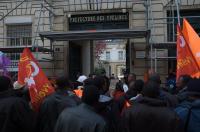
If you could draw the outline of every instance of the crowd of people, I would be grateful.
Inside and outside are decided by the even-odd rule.
[[[176,90],[172,93],[168,88],[162,87],[159,74],[155,73],[149,75],[148,81],[146,82],[137,78],[135,74],[131,73],[122,80],[118,80],[113,91],[110,90],[110,78],[106,77],[105,75],[99,76],[92,74],[88,76],[81,75],[78,77],[76,82],[71,82],[67,76],[58,77],[53,85],[55,88],[55,92],[44,99],[40,107],[39,111],[35,112],[32,108],[30,101],[29,91],[27,86],[21,85],[17,82],[13,83],[9,77],[4,76],[0,76],[0,132],[200,132],[200,79],[192,78],[187,75],[180,76],[176,83]]]

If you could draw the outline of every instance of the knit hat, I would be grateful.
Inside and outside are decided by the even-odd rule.
[[[191,79],[187,85],[187,87],[188,93],[192,94],[196,94],[200,95],[200,79]]]
[[[81,83],[82,83],[88,78],[84,75],[83,75],[79,76],[79,77],[77,81]]]
[[[16,90],[20,89],[24,87],[24,85],[22,85],[19,83],[17,82],[19,81],[15,81],[13,85],[13,89]]]

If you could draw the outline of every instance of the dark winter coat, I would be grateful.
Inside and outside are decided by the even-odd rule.
[[[55,128],[55,132],[106,132],[106,124],[102,117],[98,115],[92,107],[86,104],[82,103],[82,104],[76,107],[67,109],[64,110],[59,117]]]
[[[170,109],[166,107],[166,103],[163,101],[159,99],[156,99],[144,97],[143,98],[132,106],[127,109],[124,113],[122,121],[123,126],[122,131],[127,132],[182,132],[182,131],[179,127],[179,121],[178,117],[175,112]]]
[[[119,132],[118,125],[119,122],[120,124],[120,109],[118,103],[110,97],[105,95],[100,95],[99,102],[95,107],[97,111],[97,113],[101,115],[104,119],[106,122],[108,129],[109,132]]]
[[[44,100],[42,105],[41,106],[38,116],[37,128],[38,132],[53,132],[54,130],[55,125],[57,121],[57,119],[60,113],[66,108],[77,106],[80,102],[80,100],[75,95],[70,92],[66,90],[58,90],[53,94],[49,96]]]
[[[189,100],[189,99],[185,101],[180,104],[175,110],[179,116],[182,120],[183,121],[182,126],[184,127],[185,131],[186,132],[199,132],[200,130],[200,99],[196,100]]]
[[[187,87],[186,87],[182,89],[178,92],[177,97],[177,98],[179,102],[180,103],[188,99],[188,94]]]
[[[176,96],[169,93],[163,90],[160,90],[160,94],[159,98],[167,103],[167,106],[170,107],[175,108],[178,104],[178,100]]]
[[[4,92],[0,92],[0,132],[33,132],[35,128],[35,117],[33,112],[30,108],[27,102],[21,98],[13,96],[10,91],[6,91]]]

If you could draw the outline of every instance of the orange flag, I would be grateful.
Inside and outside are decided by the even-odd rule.
[[[195,60],[187,42],[184,37],[182,33],[179,25],[177,25],[177,79],[182,75],[186,74],[191,76],[194,77],[198,77],[199,73],[199,67],[196,61]]]
[[[18,75],[18,82],[21,84],[25,84],[28,86],[31,99],[32,107],[33,105],[34,110],[38,111],[40,105],[45,97],[50,94],[54,92],[54,88],[52,87],[50,82],[43,72],[39,66],[37,62],[33,56],[31,52],[28,48],[25,48],[21,56],[18,67],[19,68]]]
[[[186,19],[184,19],[183,22],[183,28],[182,32],[184,36],[185,39],[189,45],[191,51],[193,55],[196,60],[196,63],[197,61],[199,68],[200,66],[200,39],[198,35]]]

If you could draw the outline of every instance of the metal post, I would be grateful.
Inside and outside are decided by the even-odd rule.
[[[131,74],[132,70],[132,46],[129,38],[129,63],[130,67],[129,71]]]
[[[44,23],[45,19],[44,21],[45,11],[45,10],[46,9],[42,8],[43,17],[42,18],[43,32],[45,29],[44,30],[45,21]],[[43,5],[42,3],[43,7],[46,6],[45,5],[45,2],[43,0]]]
[[[155,72],[157,72],[157,49],[155,47],[155,53],[154,58],[155,56],[154,60],[155,58],[154,62],[155,60],[155,65],[154,69],[155,67]]]
[[[98,11],[99,10],[98,5],[98,0],[96,0],[96,6],[97,6],[96,10]]]
[[[149,0],[147,0],[145,4],[144,4],[146,7],[146,14],[145,12],[146,16],[146,26],[148,30],[149,28],[149,24],[150,26],[149,21],[149,13],[150,15],[149,10]]]
[[[177,15],[178,24],[180,25],[180,15],[179,4],[178,0],[175,0],[176,3]]]
[[[35,44],[37,35],[39,28],[41,15],[42,9],[43,7],[41,3],[41,6],[39,14],[38,22],[35,34],[34,38],[35,36],[33,46],[37,45]]]
[[[152,57],[153,50],[153,46],[154,45],[150,44],[151,48],[150,46],[151,50],[150,54],[151,60],[151,71],[153,68],[153,55]]]
[[[37,52],[38,48],[38,40],[36,45],[36,42],[37,34],[39,30],[40,20],[43,7],[43,4],[41,4],[40,12],[39,17],[37,28],[35,32],[35,34],[34,38],[35,36],[33,45],[32,49],[36,48],[36,57],[38,60],[38,50]]]
[[[174,26],[175,22],[174,18],[172,20],[173,25],[172,23],[172,28],[173,32],[171,33],[173,33],[173,37],[172,38],[174,43],[175,39],[175,24]],[[172,16],[174,17],[174,6],[172,4]]]

